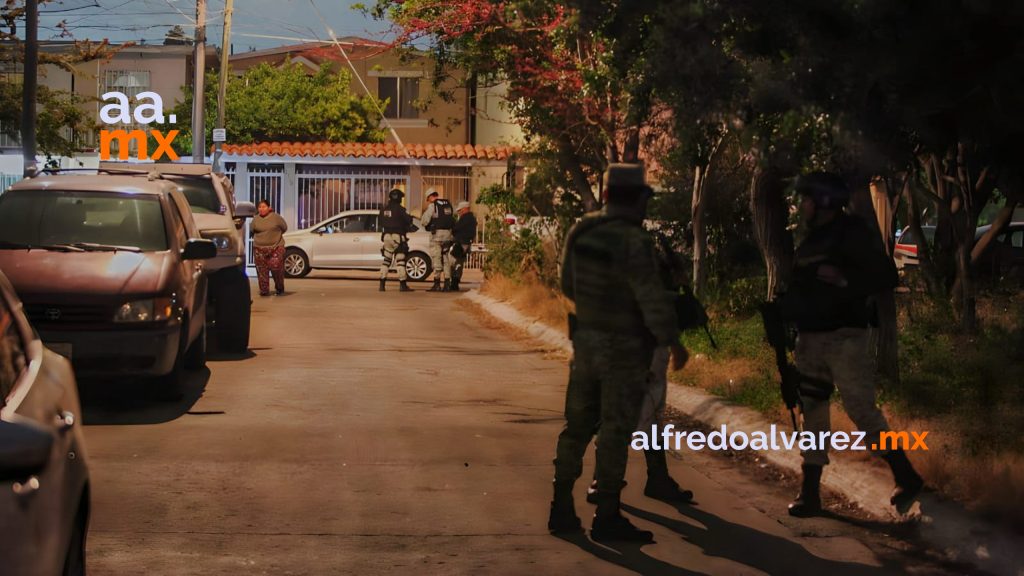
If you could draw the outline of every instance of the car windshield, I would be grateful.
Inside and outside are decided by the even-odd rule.
[[[182,179],[175,179],[175,183],[186,198],[193,212],[197,214],[225,214],[226,208],[222,205],[211,179],[207,178],[184,178]]]
[[[157,197],[117,193],[49,190],[12,190],[0,196],[0,248],[59,247],[87,250],[98,249],[126,249],[146,251],[160,251],[169,249],[161,206]]]

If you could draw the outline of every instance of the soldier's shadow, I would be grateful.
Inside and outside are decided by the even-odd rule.
[[[557,535],[558,538],[575,545],[584,551],[602,560],[643,575],[660,576],[707,576],[703,573],[691,571],[650,556],[642,552],[642,545],[637,543],[623,543],[612,545],[597,544],[589,539],[583,533],[567,535]]]
[[[808,574],[828,574],[832,576],[875,574],[899,574],[898,567],[879,567],[852,562],[834,561],[819,557],[810,552],[799,543],[740,524],[729,522],[697,507],[688,505],[679,505],[677,509],[681,515],[689,517],[702,526],[697,526],[685,521],[668,518],[656,513],[623,504],[623,511],[642,519],[661,525],[680,535],[688,542],[701,548],[704,555],[723,558],[771,574],[797,573]]]

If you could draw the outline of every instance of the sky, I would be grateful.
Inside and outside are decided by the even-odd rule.
[[[231,41],[235,53],[319,39],[329,40],[325,20],[338,37],[353,36],[383,40],[387,27],[386,23],[376,21],[351,7],[358,0],[234,0]],[[175,25],[180,25],[189,37],[194,35],[196,0],[54,0],[41,5],[39,39],[59,39],[58,23],[63,20],[76,40],[100,40],[106,38],[113,42],[133,41],[148,44],[162,44],[165,34]],[[224,0],[207,0],[207,40],[210,45],[221,45]],[[374,0],[365,0],[365,5],[372,5]]]

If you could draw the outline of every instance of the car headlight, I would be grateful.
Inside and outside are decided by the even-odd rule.
[[[223,233],[211,233],[207,234],[203,234],[203,237],[212,241],[218,251],[225,251],[232,248],[232,240],[231,235]]]
[[[157,298],[151,299],[138,300],[125,303],[118,309],[114,316],[113,321],[118,323],[149,322],[163,321],[167,320],[172,316],[173,310],[172,300],[169,298]]]

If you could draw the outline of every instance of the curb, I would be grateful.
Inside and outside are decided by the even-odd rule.
[[[970,563],[987,572],[1012,576],[1024,576],[1024,551],[1019,538],[968,513],[958,504],[941,500],[927,492],[919,498],[920,506],[919,530],[922,541],[942,552],[949,561]],[[891,521],[900,518],[888,503],[892,488],[889,476],[864,462],[843,460],[831,463],[826,469],[822,482],[824,486],[840,494],[874,516]],[[761,414],[749,408],[735,405],[721,398],[693,388],[679,385],[669,385],[667,404],[715,430],[726,425],[731,431],[755,432],[768,430],[771,425]],[[547,346],[572,355],[572,344],[565,334],[535,319],[526,317],[510,304],[491,298],[474,290],[462,295],[496,319],[526,331],[529,335]],[[768,450],[753,450],[775,465],[799,476],[801,460],[798,451]]]

